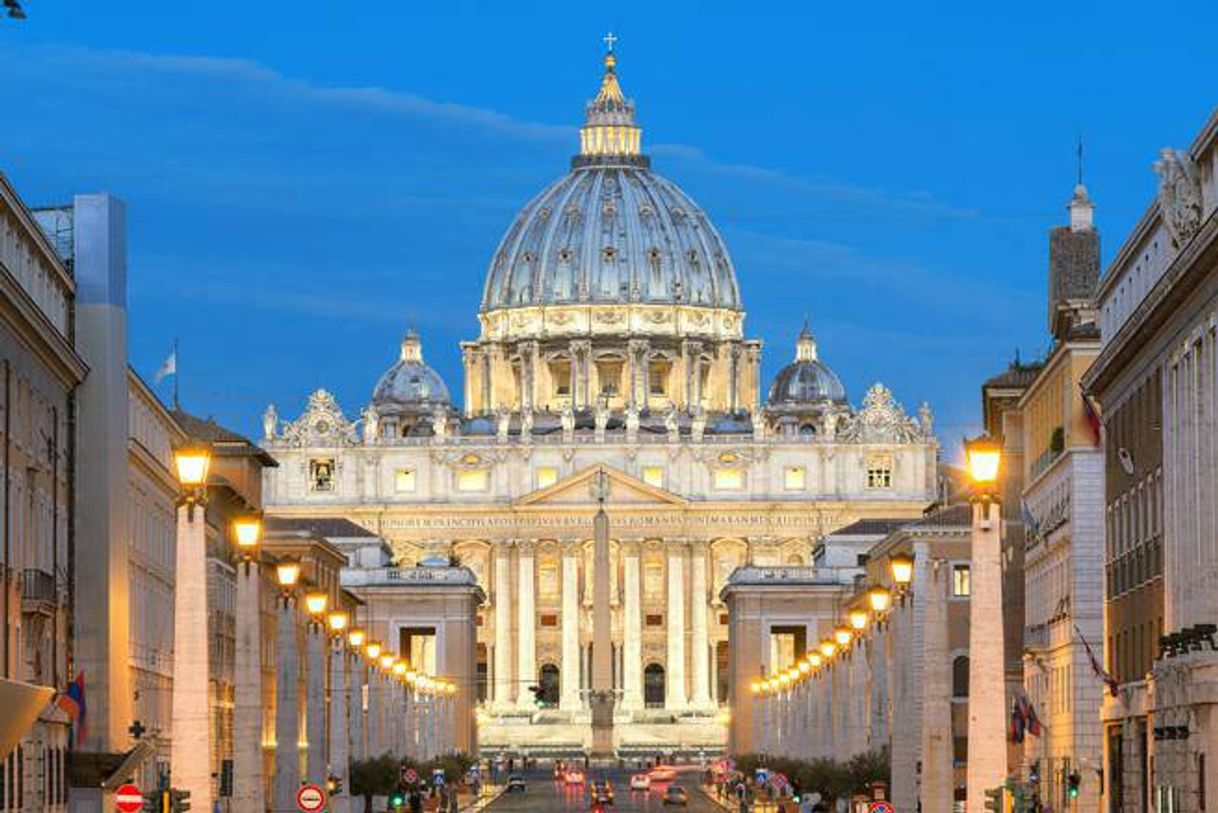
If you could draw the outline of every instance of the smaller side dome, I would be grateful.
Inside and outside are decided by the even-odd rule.
[[[411,328],[402,340],[399,360],[383,374],[374,389],[372,401],[377,411],[382,416],[412,412],[429,411],[438,406],[446,406],[451,403],[448,389],[440,375],[423,360],[421,341],[417,333]]]
[[[769,392],[768,403],[771,408],[789,407],[794,408],[827,403],[842,404],[846,403],[846,392],[840,380],[834,372],[818,358],[817,344],[806,323],[797,340],[795,361],[785,367],[776,375]]]

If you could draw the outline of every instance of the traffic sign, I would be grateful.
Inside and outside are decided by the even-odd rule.
[[[419,775],[414,768],[407,768],[401,775],[402,784],[412,785],[418,783],[419,779]]]
[[[868,813],[895,813],[895,810],[891,804],[886,801],[876,801],[870,805]]]
[[[123,813],[136,813],[142,809],[144,800],[143,796],[137,786],[133,784],[124,784],[117,789],[115,796],[115,802],[117,809]]]
[[[326,792],[319,786],[312,784],[306,784],[299,789],[296,799],[298,809],[304,813],[318,813],[326,808],[327,801]]]

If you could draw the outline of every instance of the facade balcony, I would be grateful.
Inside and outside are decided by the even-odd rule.
[[[58,605],[58,593],[54,577],[51,573],[35,568],[26,568],[21,573],[21,588],[22,612],[26,614],[40,614],[49,617],[54,615]]]

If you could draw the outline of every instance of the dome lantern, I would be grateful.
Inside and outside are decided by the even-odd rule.
[[[648,166],[648,159],[641,154],[641,128],[636,124],[634,102],[624,96],[616,72],[616,56],[612,47],[617,38],[610,34],[605,38],[608,48],[604,60],[605,71],[598,94],[586,105],[586,120],[580,131],[580,153],[571,163],[576,167],[597,164],[624,164],[638,166]]]

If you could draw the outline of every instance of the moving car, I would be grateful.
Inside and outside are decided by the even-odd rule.
[[[631,790],[649,790],[651,785],[651,777],[645,773],[636,773],[631,776],[630,783]]]
[[[585,775],[582,770],[573,769],[567,771],[565,775],[565,780],[567,784],[583,784],[585,781]]]
[[[676,770],[667,766],[658,766],[650,770],[650,780],[660,782],[673,781],[676,777]]]
[[[595,781],[591,784],[590,793],[593,803],[599,805],[610,805],[614,804],[614,795],[612,785],[607,779],[603,781]]]
[[[526,788],[523,776],[519,774],[511,774],[508,779],[506,788],[506,792],[525,792]]]
[[[663,802],[664,805],[676,804],[675,805],[687,806],[689,801],[689,796],[685,788],[679,785],[671,785],[664,791]]]

